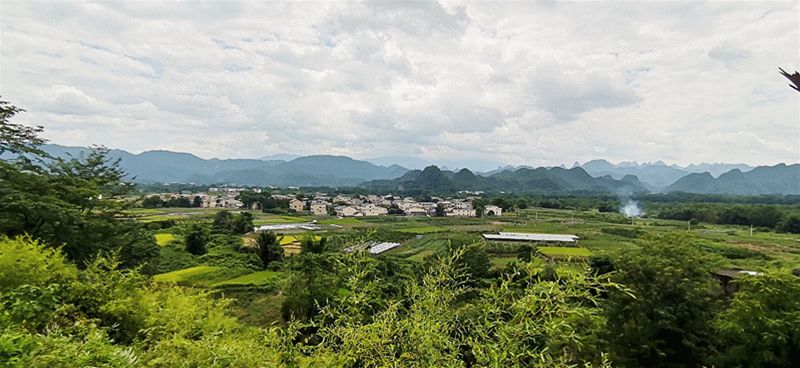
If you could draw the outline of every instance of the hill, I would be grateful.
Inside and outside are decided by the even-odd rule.
[[[341,156],[320,155],[299,157],[289,161],[248,159],[203,159],[192,154],[159,150],[134,154],[121,150],[111,150],[108,155],[114,159],[120,159],[121,166],[134,181],[142,183],[163,183],[176,182],[206,184],[225,183],[243,185],[310,186],[354,186],[364,181],[370,180],[392,178],[402,175],[409,170],[396,165],[386,167]],[[42,147],[47,153],[59,157],[80,157],[87,154],[89,149],[81,147],[70,147],[51,144]]]
[[[715,178],[709,173],[695,173],[687,175],[665,189],[668,192],[681,192],[705,194],[763,195],[768,194],[795,195],[800,194],[800,164],[787,165],[783,164],[772,166],[759,166],[748,172],[743,172],[738,169],[731,170]]]
[[[435,166],[430,166],[421,171],[417,170],[410,171],[401,177],[391,180],[377,180],[364,183],[363,187],[373,190],[384,191],[417,191],[437,193],[447,193],[461,190],[486,191],[501,191],[513,193],[559,194],[584,192],[589,193],[621,193],[643,192],[647,189],[640,183],[636,177],[629,176],[619,180],[607,176],[598,178],[592,177],[584,170],[580,168],[565,169],[560,167],[531,169],[523,168],[512,171],[508,170],[499,172],[488,176],[478,176],[467,169],[463,169],[455,173],[441,170]]]

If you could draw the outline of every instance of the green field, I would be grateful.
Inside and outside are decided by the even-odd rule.
[[[280,224],[293,223],[300,223],[307,222],[310,220],[307,218],[291,216],[282,216],[272,215],[257,213],[253,221],[255,226],[266,225]]]
[[[159,246],[163,246],[168,244],[173,240],[175,239],[175,235],[170,233],[158,233],[160,234],[155,234],[155,238],[156,242]]]
[[[287,245],[302,241],[307,235],[301,234],[295,234],[293,235],[283,235],[280,239],[280,244],[283,245]],[[317,235],[314,235],[313,238],[315,240],[319,240],[321,237]]]
[[[433,226],[417,226],[415,227],[411,227],[398,229],[397,231],[402,232],[408,233],[423,234],[433,233],[438,232],[447,231],[447,229],[441,227]]]
[[[157,275],[153,276],[153,280],[160,282],[167,282],[178,283],[187,281],[205,275],[211,274],[220,270],[221,270],[221,267],[211,266],[197,266],[188,268]]]
[[[245,275],[213,284],[214,287],[227,286],[249,286],[247,285],[255,286],[260,285],[273,284],[280,279],[282,273],[274,271],[259,271]]]
[[[354,217],[344,217],[342,218],[334,218],[324,219],[317,221],[321,224],[346,225],[353,225],[362,224],[363,222],[358,219]]]
[[[547,256],[556,257],[588,257],[592,255],[589,249],[581,247],[538,247],[539,252]]]

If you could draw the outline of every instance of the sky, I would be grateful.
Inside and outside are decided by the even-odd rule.
[[[317,2],[311,3],[157,2],[16,2],[0,1],[0,96],[27,111],[15,121],[43,126],[52,143],[82,146],[96,144],[136,152],[156,149],[189,152],[205,158],[255,158],[276,154],[335,154],[357,158],[394,157],[486,169],[498,164],[555,165],[596,160],[680,163],[723,162],[757,165],[800,161],[800,94],[790,88],[777,69],[800,70],[800,2],[534,2],[530,3],[422,2]]]

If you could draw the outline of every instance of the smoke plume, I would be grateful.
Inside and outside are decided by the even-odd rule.
[[[637,201],[632,200],[628,199],[624,206],[619,211],[627,217],[642,217],[645,213]]]

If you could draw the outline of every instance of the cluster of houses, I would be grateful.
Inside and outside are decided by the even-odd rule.
[[[289,209],[299,212],[307,211],[316,216],[333,215],[345,217],[379,216],[394,213],[400,213],[410,216],[435,216],[437,211],[443,211],[443,215],[447,217],[476,217],[477,213],[472,204],[472,198],[462,199],[446,199],[434,198],[430,201],[425,202],[417,201],[412,197],[396,198],[390,195],[384,196],[373,195],[359,196],[349,196],[340,194],[332,197],[328,196],[324,193],[315,193],[311,199],[304,200],[296,197],[278,198],[289,200]],[[502,208],[488,204],[484,209],[484,214],[491,216],[502,216]]]
[[[339,194],[331,197],[324,193],[317,192],[308,197],[280,194],[272,194],[272,198],[289,202],[289,209],[296,212],[307,213],[317,216],[333,215],[343,217],[381,216],[391,214],[403,214],[407,216],[431,216],[442,215],[446,217],[476,217],[478,214],[472,203],[473,197],[469,197],[465,199],[447,198],[433,198],[429,201],[417,201],[411,197],[397,198],[391,195],[384,196],[376,195],[352,196]],[[236,198],[244,190],[261,192],[260,190],[223,187],[225,188],[210,188],[208,193],[178,194],[163,194],[159,196],[165,201],[171,198],[184,197],[192,203],[197,203],[197,197],[201,208],[223,208],[232,209],[244,207],[244,203]],[[502,208],[494,205],[486,205],[483,209],[483,216],[502,216]],[[254,203],[252,209],[256,209],[259,203]]]

